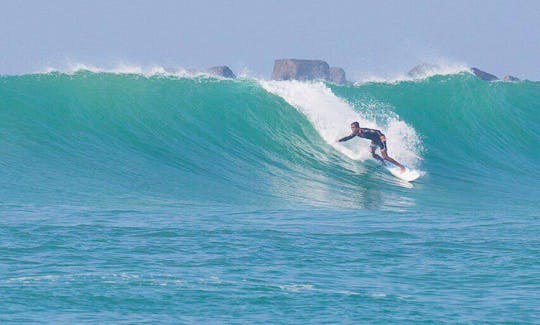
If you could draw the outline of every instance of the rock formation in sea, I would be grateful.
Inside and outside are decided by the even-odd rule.
[[[214,75],[226,78],[236,79],[236,76],[231,69],[227,66],[216,66],[208,69],[207,70],[208,73]]]
[[[329,71],[329,77],[328,81],[340,85],[344,85],[348,83],[344,69],[343,69],[339,67],[331,67]]]
[[[479,78],[486,81],[491,81],[500,80],[496,76],[486,72],[474,67],[472,67],[471,70],[471,72]]]
[[[438,65],[427,63],[422,63],[412,68],[407,74],[409,77],[416,78],[420,78],[428,76],[440,68]]]
[[[327,62],[320,60],[287,59],[279,59],[275,60],[272,78],[274,80],[329,80],[329,66]]]
[[[507,75],[503,77],[503,81],[520,81],[520,79],[514,76],[510,75]]]

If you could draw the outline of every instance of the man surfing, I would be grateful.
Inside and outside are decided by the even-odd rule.
[[[380,130],[365,128],[360,128],[359,123],[354,121],[351,125],[352,134],[343,138],[339,139],[339,142],[347,141],[357,136],[363,138],[371,140],[371,146],[370,144],[371,153],[374,158],[379,161],[384,165],[386,164],[385,161],[389,161],[400,168],[402,173],[406,171],[405,167],[392,158],[388,156],[387,152],[386,139],[384,134]],[[382,157],[375,153],[377,147],[379,146]]]

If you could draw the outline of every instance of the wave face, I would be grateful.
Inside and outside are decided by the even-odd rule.
[[[0,129],[2,140],[0,163],[3,169],[1,194],[7,203],[64,204],[113,202],[175,202],[184,204],[254,206],[267,208],[320,207],[384,209],[434,208],[455,206],[456,202],[474,209],[515,202],[526,207],[534,205],[539,195],[540,137],[539,132],[540,84],[532,82],[504,83],[485,83],[466,73],[395,83],[368,83],[352,86],[338,86],[321,83],[281,82],[249,80],[223,80],[206,77],[145,76],[134,74],[97,73],[81,71],[72,74],[53,73],[0,77]],[[369,141],[357,139],[341,144],[335,140],[348,134],[351,121],[359,121],[363,126],[379,128],[387,135],[390,155],[423,171],[424,177],[411,188],[388,175],[369,158]]]

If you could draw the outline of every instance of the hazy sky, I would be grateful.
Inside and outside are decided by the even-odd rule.
[[[0,5],[0,74],[9,74],[40,71],[48,66],[61,67],[74,62],[110,67],[120,62],[146,66],[154,64],[169,67],[205,68],[214,65],[228,64],[235,72],[246,69],[256,76],[270,77],[275,58],[321,58],[333,65],[344,67],[352,79],[368,75],[389,75],[406,71],[417,63],[442,59],[478,67],[499,76],[509,74],[540,81],[540,1],[259,1],[255,0],[247,1],[115,1],[111,0],[31,1],[1,0]]]

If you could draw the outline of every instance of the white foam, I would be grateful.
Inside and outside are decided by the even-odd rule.
[[[356,110],[344,100],[338,97],[322,82],[278,81],[272,81],[258,80],[264,89],[281,97],[291,105],[306,116],[324,140],[337,150],[351,159],[363,161],[372,157],[369,151],[370,141],[358,138],[340,144],[337,140],[351,133],[350,124],[357,120],[362,127],[372,128],[381,130],[386,136],[388,140],[388,154],[399,161],[412,166],[416,164],[420,158],[421,147],[419,138],[414,129],[392,112],[388,112],[387,108],[383,107],[384,114],[372,112],[379,107],[377,103],[369,103]],[[378,114],[379,118],[375,119]]]
[[[383,298],[387,297],[387,295],[383,293],[372,293],[374,294],[370,294],[370,297],[377,299]]]
[[[310,284],[292,284],[290,285],[283,285],[277,286],[281,289],[285,291],[296,292],[305,291],[309,291],[314,289],[314,286]]]

